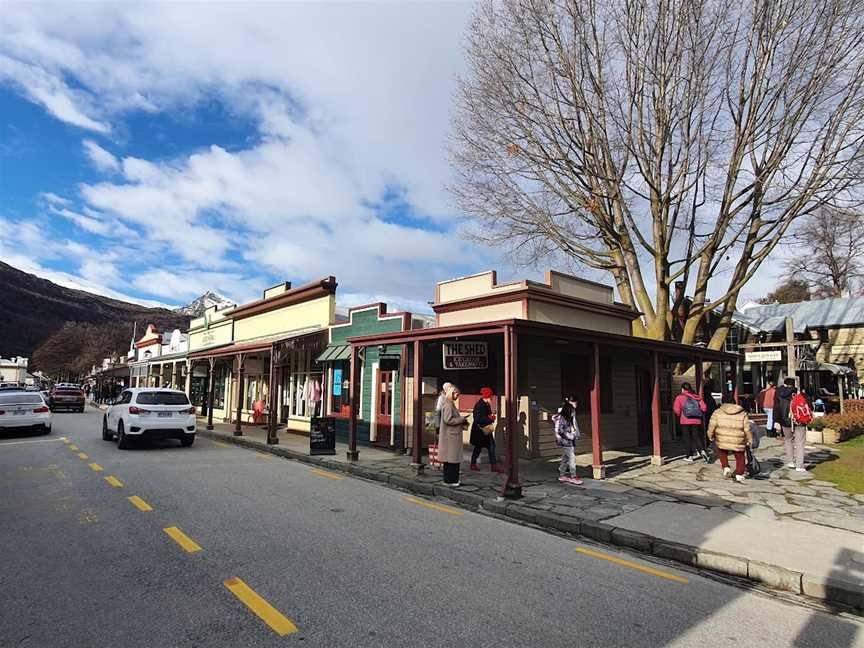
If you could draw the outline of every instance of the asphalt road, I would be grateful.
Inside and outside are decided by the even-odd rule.
[[[811,646],[815,648],[864,646],[864,626],[859,618],[833,614],[600,546],[576,542],[508,522],[408,496],[375,484],[311,469],[305,465],[200,438],[190,449],[169,443],[123,451],[100,439],[101,412],[90,409],[84,414],[56,414],[51,437],[1,437],[0,446],[0,646],[69,647],[272,646],[628,646]]]

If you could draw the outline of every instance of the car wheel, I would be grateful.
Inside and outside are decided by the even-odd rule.
[[[185,437],[180,439],[181,446],[184,447],[189,447],[193,445],[195,438],[194,436],[190,437]]]
[[[119,420],[117,427],[117,432],[116,436],[117,440],[117,445],[118,449],[128,449],[130,446],[130,442],[124,432],[123,422]]]
[[[43,434],[48,435],[52,434],[51,433],[51,426],[45,426]]]
[[[109,430],[107,424],[107,416],[103,416],[102,431],[102,439],[105,441],[109,441],[113,440],[114,436]]]

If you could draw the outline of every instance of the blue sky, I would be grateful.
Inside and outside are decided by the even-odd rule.
[[[471,6],[464,4],[254,5],[89,5],[8,5],[0,22],[0,260],[62,284],[144,303],[181,304],[212,288],[240,302],[256,298],[264,287],[286,279],[296,284],[335,274],[344,304],[380,299],[402,306],[421,307],[433,295],[434,281],[495,266],[495,258],[469,247],[457,234],[462,219],[452,210],[445,188],[448,176],[445,148],[455,78],[462,70],[461,39]]]

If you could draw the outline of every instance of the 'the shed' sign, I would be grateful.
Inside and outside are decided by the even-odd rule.
[[[445,342],[442,344],[443,354],[443,366],[445,370],[475,370],[486,369],[488,366],[488,350],[486,342]]]

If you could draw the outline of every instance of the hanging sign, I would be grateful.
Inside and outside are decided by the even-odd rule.
[[[479,370],[488,368],[488,350],[486,342],[477,342],[467,341],[465,342],[445,342],[442,344],[443,356],[443,368],[446,370]]]
[[[745,362],[774,362],[782,360],[782,351],[777,350],[775,351],[751,351],[745,352]]]
[[[335,396],[342,396],[343,369],[334,369],[333,374],[333,387],[332,394]]]

